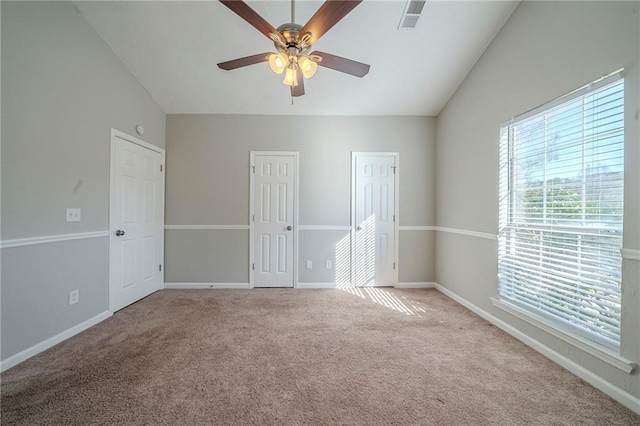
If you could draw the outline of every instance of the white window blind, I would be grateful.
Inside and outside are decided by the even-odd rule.
[[[500,209],[498,298],[538,317],[565,332],[576,334],[613,348],[619,348],[621,304],[621,253],[623,224],[624,164],[623,79],[616,74],[577,91],[515,119],[501,127],[500,144]]]

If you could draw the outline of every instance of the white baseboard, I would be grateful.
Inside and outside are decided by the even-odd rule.
[[[110,317],[112,314],[108,310],[62,332],[33,346],[18,353],[0,362],[0,372],[5,371],[14,366],[52,347],[61,342],[70,338]]]
[[[434,288],[436,287],[436,283],[432,282],[400,282],[394,287],[397,288],[402,289],[423,288]]]
[[[304,283],[298,282],[295,288],[304,289],[330,289],[346,287],[350,287],[350,284],[337,284],[333,282],[317,283]]]
[[[324,283],[298,283],[296,288],[307,289],[335,288],[354,288],[355,285],[348,283],[344,283],[338,284],[331,282],[326,282]],[[396,284],[395,288],[405,289],[418,288],[435,288],[437,283],[431,282],[403,282]],[[365,287],[368,288],[376,288],[374,287]]]
[[[164,289],[249,289],[250,285],[247,283],[164,283]],[[355,286],[348,283],[342,283],[338,284],[333,282],[299,282],[294,288],[307,289],[318,289],[341,288],[350,288]],[[394,287],[406,289],[415,288],[435,288],[437,283],[431,282],[405,282],[403,283],[399,283]]]
[[[530,324],[576,348],[613,366],[630,375],[636,367],[635,363],[621,356],[618,351],[597,344],[575,335],[570,330],[564,331],[546,319],[525,310],[507,301],[492,297],[490,299],[495,307],[502,310],[519,319]]]
[[[165,283],[164,286],[165,289],[249,289],[251,284],[247,283]]]
[[[525,334],[514,327],[501,320],[437,283],[436,282],[435,287],[444,294],[517,339],[524,343],[585,381],[636,413],[640,414],[640,399],[636,397],[596,375],[587,369],[562,355],[547,346]]]
[[[331,282],[305,283],[301,283],[299,282],[296,287],[302,289],[323,289],[346,288],[355,288],[356,286],[350,283],[342,283],[338,284]],[[435,288],[436,284],[432,282],[406,282],[400,283],[393,287],[402,289],[421,288]],[[361,287],[364,288],[377,288],[374,286],[370,287]],[[379,288],[388,288],[388,286],[382,286]]]

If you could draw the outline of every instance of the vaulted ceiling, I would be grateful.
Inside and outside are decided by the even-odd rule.
[[[276,49],[272,42],[218,1],[139,1],[73,2],[76,8],[166,112],[172,114],[394,115],[412,115],[431,116],[438,114],[509,17],[519,2],[511,1],[427,1],[415,29],[398,29],[407,1],[387,1],[365,0],[314,44],[315,49],[369,64],[371,71],[362,79],[321,67],[311,79],[305,81],[306,94],[293,100],[280,75],[273,73],[266,62],[230,71],[219,70],[217,63]],[[291,20],[290,1],[246,1],[257,12],[275,27]],[[295,2],[295,21],[303,26],[323,2],[312,0],[300,0]]]

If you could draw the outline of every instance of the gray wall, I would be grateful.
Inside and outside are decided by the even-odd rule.
[[[2,241],[7,240],[108,230],[110,134],[111,127],[135,135],[135,124],[142,124],[146,130],[143,139],[164,148],[165,114],[103,41],[69,3],[53,2],[2,2],[1,52],[2,56],[2,153]],[[2,360],[108,310],[108,237],[2,249],[1,324]],[[82,208],[82,222],[65,223],[65,210],[68,206]],[[80,289],[80,304],[68,306],[68,291]]]
[[[166,221],[167,225],[248,225],[249,205],[249,152],[253,150],[300,151],[299,225],[350,226],[350,185],[351,151],[399,151],[400,163],[399,225],[434,225],[435,169],[435,119],[426,117],[361,117],[190,115],[168,115],[167,121]],[[166,236],[166,282],[248,282],[248,232],[244,230],[203,230],[199,232],[184,230],[168,230]],[[301,230],[299,241],[299,282],[335,282],[335,270],[324,269],[325,260],[335,261],[336,245],[346,236],[340,231]],[[421,253],[433,251],[434,236],[432,231],[400,231],[399,281],[428,282],[433,280],[433,263]],[[229,260],[224,247],[233,247],[234,252],[243,253],[241,257]],[[309,270],[304,267],[306,260],[313,260],[314,268]],[[405,238],[406,232],[415,234]]]
[[[631,249],[640,249],[640,210],[639,145],[637,112],[639,87],[638,42],[639,2],[522,2],[439,116],[437,123],[437,179],[436,218],[438,226],[498,234],[498,136],[501,123],[622,67],[626,69],[625,88],[625,148],[626,162],[624,247]],[[630,376],[585,353],[494,307],[488,298],[497,294],[497,242],[488,239],[437,231],[436,244],[436,281],[458,295],[636,397],[640,397],[640,377],[637,371]],[[623,271],[623,285],[622,354],[636,362],[640,362],[640,279],[638,261],[625,260]]]

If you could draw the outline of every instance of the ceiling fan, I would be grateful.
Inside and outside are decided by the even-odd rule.
[[[358,77],[364,77],[369,71],[369,65],[327,53],[318,51],[309,52],[313,44],[338,22],[360,4],[363,0],[327,0],[322,5],[304,26],[295,23],[295,9],[294,0],[291,3],[291,22],[275,28],[243,1],[239,0],[219,0],[223,4],[274,42],[277,53],[266,52],[216,64],[223,70],[231,70],[267,61],[274,72],[285,75],[283,83],[289,86],[291,91],[291,96],[296,97],[304,95],[304,78],[311,78],[316,71],[318,65]]]

